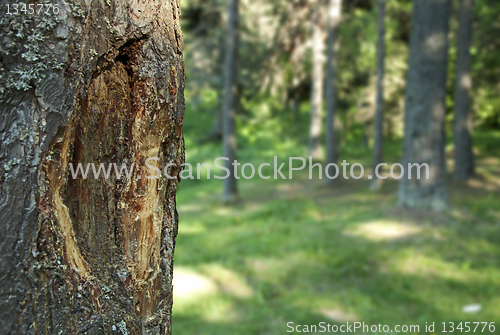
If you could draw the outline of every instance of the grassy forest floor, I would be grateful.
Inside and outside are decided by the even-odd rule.
[[[436,333],[441,333],[443,322],[454,322],[456,327],[462,321],[498,322],[500,318],[500,185],[500,133],[478,133],[475,138],[478,175],[472,181],[461,183],[449,180],[450,210],[441,214],[397,208],[396,203],[397,181],[386,180],[381,191],[375,193],[368,191],[368,180],[340,180],[329,188],[317,179],[309,180],[307,170],[294,174],[294,180],[239,180],[240,202],[230,206],[221,204],[222,180],[183,180],[179,187],[177,202],[180,220],[175,256],[173,334],[283,334],[287,332],[286,323],[317,324],[323,321],[338,325],[353,321],[394,326],[399,324],[420,325],[420,333],[424,334],[425,323],[436,323]],[[277,155],[283,163],[289,156],[306,156],[305,147],[279,131],[269,133],[266,127],[277,127],[271,121],[259,123],[257,130],[241,126],[239,161],[246,163],[272,162],[272,156]],[[185,126],[187,163],[211,162],[222,154],[221,146],[212,142],[201,145],[202,128],[210,124],[208,116],[186,114]],[[370,166],[371,150],[363,147],[361,141],[348,141],[340,150],[340,158]],[[388,163],[399,162],[401,144],[400,140],[387,141],[384,154]],[[474,314],[463,313],[462,306],[480,303],[481,310]],[[448,147],[449,167],[451,171],[452,148]],[[271,137],[281,138],[272,142]]]

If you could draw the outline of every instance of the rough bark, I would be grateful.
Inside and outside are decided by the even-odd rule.
[[[381,188],[382,180],[377,178],[375,174],[375,169],[378,164],[382,163],[383,156],[383,131],[384,109],[384,84],[383,86],[385,70],[385,0],[378,0],[378,29],[377,52],[377,68],[376,91],[375,124],[374,148],[373,151],[373,169],[371,187],[372,190],[377,190]],[[382,171],[379,168],[379,173]]]
[[[313,51],[312,60],[313,64],[312,75],[311,104],[311,117],[309,139],[309,154],[314,160],[318,160],[322,159],[321,135],[323,92],[323,84],[324,76],[323,72],[324,58],[324,37],[321,20],[321,8],[318,2],[313,23]]]
[[[161,167],[173,162],[168,174],[177,175],[184,160],[182,125],[184,113],[184,72],[182,56],[183,44],[179,23],[180,15],[180,0],[158,1],[66,1],[52,1],[60,8],[59,14],[14,15],[1,17],[0,109],[0,163],[0,216],[2,240],[0,244],[0,334],[171,334],[172,281],[173,257],[178,220],[175,201],[177,179],[147,179],[144,161],[151,156],[159,159],[154,165]],[[80,176],[73,180],[69,164],[104,163],[106,167],[113,162],[135,166],[130,179],[113,174],[107,179],[95,179],[91,171],[85,180]]]
[[[446,173],[444,146],[445,142],[444,126],[446,86],[448,51],[448,27],[450,4],[449,0],[414,0],[411,28],[409,68],[407,76],[407,84],[405,98],[405,132],[403,154],[403,166],[405,171],[399,187],[398,201],[400,205],[411,207],[428,208],[439,210],[447,208],[447,195],[445,183]],[[408,163],[428,164],[430,172],[427,180],[423,169],[420,179],[417,179],[417,167],[411,169],[411,180],[409,176]]]
[[[224,163],[230,171],[228,178],[224,179],[224,184],[223,199],[225,202],[232,201],[237,195],[237,185],[232,164],[236,157],[236,131],[235,126],[237,90],[237,73],[238,43],[238,0],[230,0],[228,8],[228,20],[226,44],[226,51],[224,75],[225,88],[224,107],[224,130],[223,143],[224,157],[230,159]]]
[[[456,179],[465,180],[473,176],[474,172],[474,158],[472,148],[472,122],[470,113],[471,105],[471,100],[470,96],[472,87],[471,70],[471,56],[470,51],[472,35],[473,7],[473,0],[461,0],[458,18],[459,24],[458,32],[457,55],[457,73],[455,91],[455,110],[454,131],[455,153],[455,164],[454,175]]]
[[[337,136],[335,124],[337,105],[337,88],[336,84],[337,78],[337,65],[338,31],[338,27],[340,23],[341,15],[341,0],[330,0],[328,14],[328,29],[327,52],[327,60],[326,97],[326,107],[327,111],[326,128],[326,164],[337,163]],[[335,168],[331,165],[328,169],[328,176],[335,176]],[[334,179],[325,178],[325,183],[330,183],[334,181]]]

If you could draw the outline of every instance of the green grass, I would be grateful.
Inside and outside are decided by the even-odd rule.
[[[173,334],[286,334],[288,321],[297,324],[317,324],[322,321],[338,325],[353,321],[394,326],[398,324],[419,325],[423,335],[425,323],[435,322],[438,331],[442,322],[485,321],[500,322],[500,176],[498,156],[487,154],[491,142],[485,135],[480,138],[479,176],[468,183],[449,182],[451,210],[440,214],[406,210],[395,206],[396,181],[387,181],[379,193],[368,192],[368,180],[342,180],[332,187],[325,187],[320,180],[307,180],[307,172],[297,174],[292,181],[239,180],[240,202],[230,206],[221,204],[222,180],[185,180],[180,184],[177,201],[180,220],[175,254]],[[239,151],[240,161],[253,163],[267,161],[275,154],[284,160],[291,155],[304,155],[305,148],[297,143],[266,138],[266,124],[258,124],[252,133],[253,145],[247,136],[241,140],[247,145]],[[209,114],[199,114],[187,120],[186,150],[188,162],[209,162],[221,154],[220,144],[199,144],[200,123],[208,124]],[[361,142],[348,144],[341,151],[342,159],[370,164],[371,151],[360,147]],[[397,161],[401,147],[399,141],[391,141],[387,147],[388,161]],[[477,314],[462,313],[462,306],[476,303],[483,307]],[[275,137],[286,138],[286,134],[276,132]]]

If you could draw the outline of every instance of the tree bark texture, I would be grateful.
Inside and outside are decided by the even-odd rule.
[[[470,96],[472,87],[471,68],[471,56],[470,51],[472,35],[473,7],[473,0],[461,0],[458,18],[459,24],[458,32],[457,55],[457,70],[455,92],[455,110],[454,131],[455,153],[455,164],[454,175],[456,179],[465,180],[473,176],[474,172],[474,158],[472,148],[472,123],[470,111],[471,107],[471,98]]]
[[[337,87],[336,83],[337,79],[337,65],[338,29],[341,18],[341,0],[330,0],[328,15],[328,29],[327,52],[327,67],[326,90],[325,94],[326,98],[327,120],[326,121],[326,164],[337,163],[338,158],[337,151],[337,136],[335,124],[335,121],[337,109]],[[333,177],[335,174],[335,167],[329,166],[328,175]],[[334,179],[325,178],[325,182],[332,183]]]
[[[398,197],[399,204],[408,207],[431,208],[438,210],[447,208],[447,195],[445,183],[446,174],[444,122],[448,52],[448,27],[450,4],[449,0],[414,0],[411,29],[409,65],[405,98],[405,132],[403,152],[403,165],[405,172],[401,180]],[[417,170],[415,166],[411,171],[411,179],[408,178],[409,174],[408,163],[429,164],[429,179],[425,179],[424,169],[419,180],[417,178]]]
[[[224,179],[223,201],[232,201],[237,195],[237,185],[234,170],[231,164],[236,158],[236,127],[235,122],[238,91],[237,88],[237,73],[238,69],[237,65],[238,51],[238,0],[230,0],[228,8],[228,21],[226,43],[226,51],[224,75],[225,88],[224,107],[224,122],[223,127],[224,134],[223,139],[224,157],[229,159],[225,164],[230,171],[228,178]]]
[[[60,13],[1,16],[0,109],[0,163],[0,237],[0,334],[171,334],[171,323],[173,255],[178,221],[175,198],[178,179],[147,179],[144,161],[150,157],[158,158],[154,165],[161,168],[173,162],[168,174],[177,176],[185,157],[182,124],[185,110],[184,89],[183,41],[179,24],[180,0],[64,1],[56,0]],[[78,163],[133,165],[132,179],[113,175],[106,179],[92,176],[72,178],[69,165],[76,167]],[[2,0],[2,11],[7,2]]]
[[[322,154],[321,139],[321,133],[323,94],[323,84],[324,76],[323,72],[324,60],[324,39],[321,18],[321,7],[319,2],[317,6],[313,21],[313,32],[312,77],[311,100],[311,117],[309,139],[309,155],[315,160],[319,160],[323,158]]]
[[[376,91],[375,129],[373,156],[373,168],[375,169],[378,164],[382,163],[383,155],[383,132],[384,110],[384,85],[385,63],[385,0],[378,0],[378,29],[377,52],[377,68]],[[372,174],[373,178],[371,184],[371,189],[374,190],[380,189],[383,180],[376,178],[375,171]]]

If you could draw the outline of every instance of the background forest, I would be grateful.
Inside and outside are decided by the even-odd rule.
[[[448,55],[441,73],[447,72],[443,114],[443,183],[447,199],[442,206],[401,206],[401,182],[389,179],[378,185],[366,179],[338,179],[330,185],[316,178],[309,180],[307,168],[290,180],[241,179],[229,186],[217,179],[183,180],[179,187],[177,201],[180,220],[175,256],[173,334],[281,334],[287,331],[286,323],[315,324],[325,321],[338,325],[350,321],[390,325],[431,323],[476,321],[491,322],[500,320],[500,42],[500,3],[496,0],[452,0],[450,5],[448,41],[442,48]],[[236,0],[182,0],[182,28],[185,35],[186,109],[184,124],[187,163],[212,163],[216,157],[228,156],[226,111],[234,111],[237,161],[256,165],[273,160],[276,155],[285,163],[290,156],[305,157],[313,155],[317,161],[360,162],[368,169],[378,159],[389,164],[405,161],[404,130],[426,122],[427,114],[415,115],[405,126],[405,99],[428,82],[409,82],[409,65],[412,25],[425,25],[425,21],[411,22],[417,3],[422,11],[424,0],[331,0],[239,0],[237,35],[234,24]],[[456,74],[461,72],[458,45],[467,39],[467,30],[459,27],[459,17],[467,21],[466,4],[471,4],[470,68],[472,85],[463,101]],[[471,120],[473,158],[457,151],[457,112]],[[319,121],[321,129],[315,144],[310,126]],[[455,166],[457,161],[471,168],[460,174]],[[383,105],[377,96],[383,86]],[[430,75],[428,92],[434,92]],[[385,24],[385,31],[380,29],[380,16]],[[334,127],[329,136],[327,125]]]

